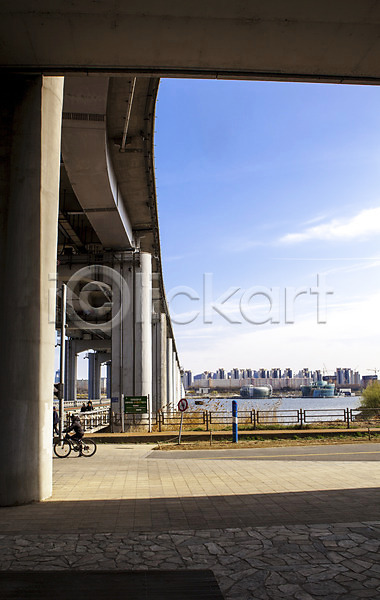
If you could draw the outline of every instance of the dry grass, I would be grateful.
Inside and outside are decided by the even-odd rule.
[[[181,444],[169,442],[160,442],[155,449],[164,451],[181,450],[206,450],[227,449],[256,448],[282,447],[297,446],[312,446],[342,444],[363,443],[371,442],[375,443],[380,441],[380,436],[371,433],[371,440],[369,440],[368,435],[363,436],[344,436],[330,437],[322,439],[313,438],[293,439],[284,439],[276,440],[272,439],[264,440],[243,440],[233,444],[231,441],[220,440],[212,441],[212,445],[209,441],[202,441],[182,442]]]

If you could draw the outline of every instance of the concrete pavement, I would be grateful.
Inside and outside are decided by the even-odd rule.
[[[233,459],[169,458],[146,445],[101,445],[93,458],[75,457],[54,460],[54,495],[50,501],[21,507],[0,509],[0,569],[129,569],[212,568],[227,599],[261,598],[265,599],[294,598],[301,600],[375,597],[380,594],[380,494],[378,489],[380,466],[375,462],[334,461],[250,460]]]

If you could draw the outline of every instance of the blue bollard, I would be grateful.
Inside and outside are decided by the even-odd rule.
[[[238,440],[238,420],[237,405],[237,401],[233,399],[232,404],[232,429],[233,437],[232,442],[237,444]]]

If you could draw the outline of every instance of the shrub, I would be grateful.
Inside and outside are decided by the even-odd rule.
[[[365,409],[368,409],[363,412],[363,417],[375,415],[380,413],[380,381],[373,381],[363,392],[361,401],[360,408]]]

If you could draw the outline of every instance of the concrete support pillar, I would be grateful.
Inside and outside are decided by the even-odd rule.
[[[173,406],[174,410],[176,410],[178,401],[177,396],[177,371],[176,358],[176,354],[173,350]]]
[[[122,394],[136,395],[134,360],[135,334],[134,320],[135,312],[135,260],[130,255],[124,261],[122,255],[114,267],[114,280],[112,284],[112,321],[111,344],[111,360],[112,364],[111,387],[112,409],[115,413],[121,413]]]
[[[172,338],[168,338],[167,341],[167,410],[170,411],[173,409],[174,399],[173,374],[173,342]]]
[[[145,395],[152,399],[152,267],[151,254],[144,252],[140,252],[140,268],[136,282],[136,316],[135,359],[136,385],[137,395]]]
[[[88,361],[89,359],[88,368],[88,399],[94,400],[100,398],[100,385],[101,365],[100,358],[98,352],[93,352],[88,354]]]
[[[161,375],[159,362],[160,360],[160,325],[159,314],[153,314],[152,317],[152,413],[157,412],[160,402],[160,377]]]
[[[63,89],[63,78],[38,76],[8,77],[3,74],[0,115],[0,284],[2,292],[0,299],[0,390],[0,505],[12,505],[38,501],[50,496],[52,491],[52,409],[54,374],[55,314],[49,314],[49,288],[53,299],[55,287],[61,125]]]
[[[152,344],[153,352],[153,381],[152,383],[153,389],[152,409],[154,413],[166,406],[167,384],[167,319],[165,313],[154,315],[152,327],[153,331],[153,340]]]
[[[165,408],[167,396],[167,317],[165,313],[160,314],[160,369],[161,373],[160,386],[160,395],[159,404],[158,408],[162,409]]]
[[[88,399],[92,399],[91,400],[95,399],[95,393],[94,389],[95,385],[95,353],[89,353],[88,356]]]
[[[175,395],[174,402],[174,406],[177,407],[177,405],[181,397],[180,394],[181,390],[180,389],[180,373],[179,369],[177,353],[174,353],[174,391]]]
[[[177,385],[177,369],[176,354],[177,353],[173,352],[173,406],[176,407],[178,402],[177,391],[178,386]]]
[[[123,394],[130,395],[145,395],[152,399],[152,287],[151,283],[152,273],[151,253],[141,252],[136,259],[130,256],[125,260],[121,260],[119,264],[114,267],[117,281],[117,285],[113,284],[115,291],[113,295],[112,355],[112,396],[115,400],[113,407],[113,411],[121,410],[121,399]]]
[[[101,395],[101,358],[99,353],[95,351],[94,378],[94,399],[100,399]]]
[[[77,401],[77,363],[76,344],[76,340],[69,339],[66,345],[66,353],[65,382],[64,397],[65,401]]]
[[[181,382],[180,367],[178,363],[177,364],[177,394],[178,402],[181,398]],[[178,356],[177,357],[178,359]]]
[[[110,361],[106,363],[106,394],[108,399],[111,398],[111,387],[112,379],[111,381],[112,375],[112,365],[111,361]]]

